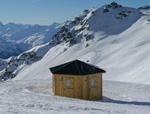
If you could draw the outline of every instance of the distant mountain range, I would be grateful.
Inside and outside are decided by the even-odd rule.
[[[35,46],[39,45],[44,44],[50,41],[52,36],[58,31],[59,25],[58,23],[54,23],[54,24],[47,26],[37,25],[21,24],[17,24],[13,23],[3,24],[1,21],[0,26],[0,58],[7,58],[11,56],[15,56],[29,49],[30,49]]]

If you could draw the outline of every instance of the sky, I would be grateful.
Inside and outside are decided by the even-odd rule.
[[[137,7],[146,5],[150,5],[150,0],[0,0],[0,21],[4,23],[15,22],[15,23],[30,24],[34,24],[49,25],[55,22],[61,23],[74,17],[79,15],[84,9],[87,9],[95,7],[99,7],[105,4],[112,3],[110,2],[115,1],[121,4],[126,6]]]

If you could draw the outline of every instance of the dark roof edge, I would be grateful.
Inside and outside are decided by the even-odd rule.
[[[57,67],[65,65],[65,66],[70,64],[71,63],[75,61],[77,61],[81,62],[90,66],[92,66],[100,70],[99,72],[102,73],[106,73],[106,71],[102,69],[95,65],[84,62],[80,60],[76,59],[76,60],[69,61],[59,65],[49,68],[49,69],[53,74],[52,69],[53,69]],[[62,69],[62,68],[61,67],[61,69]],[[57,74],[57,73],[56,72],[56,74]]]

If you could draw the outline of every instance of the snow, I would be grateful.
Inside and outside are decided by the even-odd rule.
[[[0,84],[0,103],[1,101],[0,108],[0,113],[11,114],[30,114],[28,113],[37,114],[98,114],[96,113],[105,114],[138,114],[146,113],[150,112],[150,102],[148,102],[150,99],[150,87],[147,85],[139,85],[127,83],[113,82],[109,81],[105,81],[104,84],[104,96],[102,101],[88,101],[84,100],[67,98],[63,97],[53,96],[51,90],[51,81],[49,80],[33,80],[27,81],[23,80],[23,81],[19,80],[21,81],[8,81],[4,83]]]
[[[85,47],[84,43],[82,42],[73,46],[69,48],[64,53],[65,46],[62,44],[59,45],[50,49],[48,53],[46,54],[42,60],[34,64],[28,68],[23,72],[21,71],[18,75],[17,77],[24,77],[28,79],[28,75],[32,73],[32,78],[43,78],[48,77],[50,73],[49,72],[48,68],[52,66],[60,64],[70,60],[76,59],[80,59],[84,61],[90,60],[90,64],[91,63],[103,68],[107,71],[106,76],[105,74],[104,79],[109,80],[123,81],[139,83],[148,84],[150,84],[149,77],[149,71],[150,65],[146,63],[149,63],[149,46],[150,42],[149,37],[149,31],[150,27],[149,24],[143,25],[145,21],[146,16],[143,16],[128,29],[124,32],[120,34],[116,35],[108,36],[107,34],[105,37],[97,34],[95,39],[91,41],[90,46],[86,48]],[[34,69],[39,69],[37,70]]]
[[[90,17],[88,15],[89,21],[90,30],[97,32],[104,32],[110,35],[113,35],[118,34],[126,30],[127,29],[135,22],[139,19],[141,15],[138,10],[133,8],[121,7],[122,8],[118,8],[111,11],[107,13],[103,13],[102,10],[102,8],[100,8],[95,11],[95,15],[94,15]],[[122,12],[122,11],[125,12],[131,11],[132,13],[127,15],[130,15],[125,18],[121,19],[118,20],[117,18],[118,14]]]
[[[22,66],[22,64],[17,68],[19,72],[15,78],[0,84],[0,113],[13,114],[30,114],[28,113],[37,114],[142,114],[150,112],[150,69],[149,71],[150,65],[150,48],[150,41],[149,34],[150,26],[149,21],[147,21],[150,17],[150,12],[147,10],[142,10],[143,14],[139,13],[141,11],[131,8],[124,7],[118,10],[115,9],[105,15],[101,13],[102,9],[97,9],[94,16],[89,13],[82,21],[88,21],[89,30],[84,30],[79,32],[78,35],[82,35],[90,33],[94,35],[94,39],[87,41],[83,39],[75,45],[70,46],[66,43],[61,43],[55,46],[43,45],[35,47],[27,52],[36,52],[41,56],[45,55],[41,60],[29,65]],[[67,98],[63,97],[53,96],[52,89],[52,75],[49,68],[75,59],[79,59],[83,61],[91,63],[104,69],[106,72],[103,77],[104,81],[103,86],[103,100],[99,101],[88,101],[84,100]],[[130,17],[127,17],[122,20],[117,20],[114,16],[122,10],[126,11],[130,10],[134,13],[130,13]],[[71,30],[78,29],[82,26],[78,24],[70,28]],[[112,27],[104,28],[105,25],[113,25]],[[85,44],[89,44],[88,48]],[[94,24],[95,21],[98,24]],[[103,19],[107,21],[101,20]],[[115,19],[115,26],[114,24]]]
[[[25,43],[32,44],[33,46],[33,47],[37,45],[43,44],[44,41],[43,40],[45,36],[40,34],[33,34],[32,36],[28,37],[25,41]]]
[[[128,23],[131,25],[128,27],[124,26],[124,31],[119,33],[115,32],[121,27],[122,29],[122,22],[119,20],[117,25],[113,32],[112,34],[108,32],[105,29],[101,30],[101,21],[102,15],[101,9],[97,9],[95,14],[96,18],[92,14],[90,18],[89,14],[85,19],[90,20],[91,27],[91,33],[94,33],[95,38],[88,41],[80,40],[82,41],[70,47],[68,47],[64,42],[58,45],[51,48],[43,58],[42,60],[31,65],[20,71],[16,78],[14,80],[20,79],[21,77],[25,80],[42,79],[49,79],[50,75],[49,68],[53,66],[58,65],[62,63],[76,59],[79,59],[83,61],[88,61],[92,64],[96,65],[106,70],[108,72],[104,76],[104,80],[111,80],[116,81],[129,82],[143,84],[150,84],[150,78],[149,73],[150,64],[146,64],[150,62],[149,55],[150,57],[150,49],[149,51],[150,41],[149,36],[150,24],[145,24],[150,15],[147,13],[141,14],[138,10],[131,8],[123,7],[122,9],[123,10],[132,12],[130,17],[126,20],[120,20],[125,22],[123,23]],[[106,15],[105,13],[106,17],[110,19],[109,24],[111,25],[113,24],[112,17],[114,20],[113,14],[115,15],[122,10],[121,9],[118,10],[114,9],[111,13],[109,11]],[[99,30],[104,32],[99,32],[94,29],[100,27]],[[96,25],[92,24],[92,22],[100,23]],[[82,34],[86,34],[87,31],[83,31]],[[108,24],[106,19],[106,21],[103,25]],[[88,47],[84,46],[89,43]],[[97,17],[101,17],[100,19]]]

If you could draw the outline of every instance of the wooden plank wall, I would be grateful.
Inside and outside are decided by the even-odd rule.
[[[75,98],[90,100],[97,100],[102,98],[102,74],[98,73],[96,74],[92,74],[84,76],[67,75],[54,74],[53,79],[53,89],[54,95],[70,97]],[[73,88],[71,87],[72,88],[67,88],[65,87],[66,81],[67,80],[71,79],[70,80],[74,79],[73,80]],[[93,80],[91,79],[96,80],[96,85],[97,83],[96,87],[91,87],[90,84],[90,80]]]

